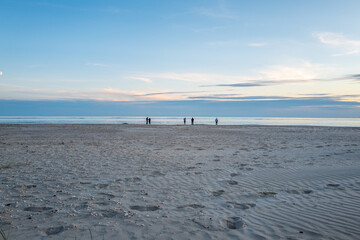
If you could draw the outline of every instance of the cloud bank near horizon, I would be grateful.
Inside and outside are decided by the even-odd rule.
[[[299,99],[271,99],[261,98],[257,99],[245,98],[240,101],[232,101],[226,102],[222,101],[200,100],[174,101],[119,102],[99,101],[8,101],[0,100],[1,116],[147,116],[207,116],[230,117],[330,117],[328,118],[351,117],[356,118],[360,117],[360,103],[356,102],[342,102],[335,99],[324,97],[310,97]]]

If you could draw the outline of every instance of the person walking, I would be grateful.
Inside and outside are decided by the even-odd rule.
[[[184,125],[186,125],[186,117],[182,120],[184,121]]]
[[[191,125],[194,125],[194,118],[192,116],[191,121]]]
[[[215,119],[215,124],[218,125],[218,118]]]
[[[151,124],[151,120],[150,116],[148,120],[149,124],[150,126]]]
[[[146,125],[150,124],[149,123],[149,117],[146,117]]]

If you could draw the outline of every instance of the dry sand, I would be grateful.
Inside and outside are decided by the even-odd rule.
[[[357,239],[360,235],[360,128],[255,126],[156,126],[134,125],[0,125],[0,227],[14,239],[90,239],[90,230],[94,239],[315,239]]]

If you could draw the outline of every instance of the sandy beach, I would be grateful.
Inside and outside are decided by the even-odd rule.
[[[357,239],[360,235],[360,128],[261,126],[215,126],[203,125],[153,126],[124,124],[120,125],[0,125],[0,228],[9,235],[9,239],[92,239],[124,239]]]

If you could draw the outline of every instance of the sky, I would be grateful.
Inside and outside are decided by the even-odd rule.
[[[167,115],[199,114],[205,116],[271,116],[326,117],[360,117],[360,14],[360,0],[273,0],[254,0],[250,1],[236,0],[133,0],[129,1],[109,0],[0,0],[0,115],[142,115],[146,114]]]

